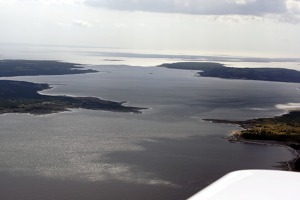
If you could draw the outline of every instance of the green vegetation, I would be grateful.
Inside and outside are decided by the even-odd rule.
[[[181,62],[179,63],[163,64],[158,67],[164,67],[173,69],[192,70],[197,70],[202,71],[197,73],[199,76],[206,77],[213,77],[229,79],[238,79],[257,80],[266,81],[287,82],[291,82],[300,83],[300,71],[290,69],[278,68],[243,68],[227,67],[222,64],[218,63],[206,62]]]
[[[300,111],[292,111],[290,113],[272,118],[253,119],[244,121],[236,121],[213,119],[203,119],[206,121],[210,121],[216,123],[222,123],[239,124],[244,130],[237,132],[236,130],[228,139],[229,141],[234,142],[239,141],[246,142],[259,143],[256,141],[263,141],[263,143],[280,144],[290,146],[299,152],[300,148]],[[172,69],[193,70],[198,70],[197,75],[204,77],[213,77],[229,79],[241,79],[265,81],[290,82],[300,83],[300,71],[280,68],[241,68],[227,67],[220,63],[204,62],[180,62],[182,63],[163,64],[158,67],[164,67]],[[300,171],[300,158],[298,155],[297,159],[290,162],[290,169],[296,171]]]
[[[199,75],[206,77],[215,77],[233,79],[241,79],[260,80],[269,81],[292,82],[300,82],[300,72],[295,70],[286,69],[278,68],[242,68],[226,67],[222,64],[218,63],[206,62],[179,62],[181,63],[163,64],[159,66],[173,69],[196,70],[200,70]],[[281,116],[273,118],[255,119],[244,121],[210,120],[218,123],[230,123],[237,124],[241,125],[245,130],[241,131],[242,138],[253,139],[271,140],[282,141],[288,141],[300,143],[300,111],[295,111],[288,114]]]
[[[7,113],[21,113],[42,114],[46,114],[64,111],[74,108],[80,108],[98,110],[103,110],[119,112],[125,112],[140,113],[143,108],[124,106],[122,102],[107,101],[91,97],[80,97],[58,96],[48,96],[39,94],[38,91],[44,90],[50,88],[48,84],[38,84],[21,81],[16,81],[0,80],[0,114]],[[97,72],[97,71],[89,69],[83,69],[75,64],[55,61],[18,60],[0,60],[0,77],[23,76],[50,75],[79,74]]]
[[[284,115],[271,118],[254,119],[245,121],[240,123],[242,127],[247,128],[241,131],[241,136],[246,139],[267,140],[271,140],[295,143],[300,143],[300,111],[294,111]]]
[[[27,82],[20,81],[16,81],[0,80],[0,114],[5,113],[20,113],[43,114],[49,114],[51,113],[65,111],[71,108],[80,108],[98,110],[103,110],[119,112],[125,112],[140,113],[143,108],[123,106],[123,103],[117,102],[107,101],[92,97],[80,97],[58,96],[52,96],[42,95],[37,92],[39,91],[50,88],[48,84],[38,84]]]
[[[210,121],[216,123],[222,123],[237,124],[241,126],[244,130],[237,132],[235,131],[228,139],[232,142],[240,141],[244,142],[248,142],[250,141],[256,143],[256,141],[261,141],[265,143],[278,144],[289,146],[296,150],[299,155],[300,145],[300,111],[292,111],[289,113],[281,116],[277,116],[273,118],[266,118],[254,119],[243,121],[217,120],[219,119],[203,119],[206,121]],[[300,171],[300,156],[298,155],[296,159],[289,162],[290,168],[294,171]]]
[[[289,144],[300,144],[300,111],[292,111],[291,113],[285,114],[281,116],[277,116],[273,118],[266,118],[252,119],[244,121],[217,120],[215,119],[204,119],[207,121],[211,121],[217,123],[227,123],[236,124],[240,125],[243,129],[240,133],[239,137],[246,139],[257,140],[271,140],[275,141],[286,142]]]

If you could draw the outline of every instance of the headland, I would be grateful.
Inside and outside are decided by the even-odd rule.
[[[124,106],[124,102],[117,102],[104,100],[93,97],[81,97],[59,96],[42,95],[37,92],[40,91],[52,88],[47,84],[41,84],[22,81],[0,80],[0,114],[7,113],[16,113],[45,114],[55,113],[77,108],[96,110],[101,110],[119,112],[141,113],[144,108]],[[89,69],[85,69],[77,64],[54,61],[21,60],[0,60],[0,77],[25,76],[50,75],[82,74],[87,73],[94,73],[98,71]]]
[[[231,135],[227,138],[231,142],[240,142],[254,144],[282,145],[290,147],[297,152],[297,158],[290,162],[290,169],[296,171],[300,171],[300,111],[292,111],[286,114],[272,118],[263,118],[253,119],[242,121],[223,120],[217,119],[203,119],[206,121],[210,121],[214,123],[220,123],[235,124],[239,125],[242,129],[241,131],[233,131]]]
[[[200,71],[196,73],[197,76],[206,77],[210,77],[228,79],[256,80],[262,81],[285,82],[300,83],[300,71],[295,70],[291,69],[279,68],[244,68],[228,67],[220,63],[208,62],[177,62],[179,63],[162,64],[157,67],[163,67],[172,69],[191,70],[196,70]]]

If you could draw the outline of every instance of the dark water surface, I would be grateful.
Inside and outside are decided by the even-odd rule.
[[[285,112],[276,107],[299,102],[300,93],[298,84],[275,83],[267,82],[194,77],[194,72],[150,67],[146,68],[122,66],[92,66],[101,72],[93,74],[54,76],[24,77],[12,79],[49,83],[55,88],[42,92],[55,95],[95,96],[105,99],[119,101],[128,101],[128,105],[147,107],[150,108],[142,114],[115,113],[100,111],[76,110],[51,115],[35,116],[23,114],[6,114],[0,116],[0,199],[92,199],[185,199],[226,173],[241,169],[279,169],[280,163],[291,160],[295,155],[286,147],[230,143],[222,137],[239,128],[232,125],[218,124],[202,121],[203,118],[245,119],[256,117],[269,117]]]

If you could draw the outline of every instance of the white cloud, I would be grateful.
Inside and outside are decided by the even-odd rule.
[[[37,2],[41,2],[48,5],[54,4],[59,5],[75,5],[80,4],[84,2],[84,0],[17,0],[20,1],[26,1]]]
[[[242,4],[243,5],[247,4],[251,2],[251,3],[256,1],[254,0],[236,0],[234,1],[238,4]]]
[[[300,23],[300,0],[286,0],[286,7],[287,11],[286,12],[281,14],[282,15],[272,16],[276,19],[281,22],[285,22],[297,24]]]
[[[59,5],[79,5],[85,1],[83,0],[37,0],[39,1],[45,3],[43,4],[52,5],[50,4]]]
[[[82,27],[89,27],[92,25],[90,23],[82,20],[75,20],[77,19],[73,20],[72,25]]]
[[[287,6],[288,11],[291,13],[298,14],[299,16],[300,12],[300,1],[298,0],[287,0],[286,4]]]
[[[44,44],[54,44],[92,46],[105,46],[121,48],[161,49],[184,52],[195,52],[201,54],[206,51],[212,54],[238,54],[257,56],[272,56],[299,57],[300,48],[299,44],[300,40],[299,36],[300,26],[292,25],[299,22],[299,0],[206,0],[135,0],[119,0],[117,5],[116,0],[100,0],[96,1],[88,0],[84,3],[79,0],[54,1],[36,0],[0,0],[0,23],[1,33],[0,42]],[[262,6],[258,10],[253,8],[258,5]],[[140,12],[127,12],[131,10]]]
[[[14,5],[22,3],[24,4],[29,3],[37,5],[43,5],[48,6],[53,5],[60,6],[64,6],[68,5],[69,6],[81,5],[86,1],[84,0],[8,0],[0,0],[0,4],[7,5]]]

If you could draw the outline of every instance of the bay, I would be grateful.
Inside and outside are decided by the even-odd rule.
[[[115,101],[128,101],[127,105],[147,107],[143,114],[117,113],[104,111],[74,110],[56,114],[37,116],[22,114],[6,114],[0,116],[0,173],[0,199],[15,199],[23,193],[23,199],[164,199],[185,199],[228,172],[241,169],[281,169],[280,164],[294,158],[294,153],[286,147],[230,143],[223,138],[238,127],[232,125],[218,124],[202,121],[205,118],[232,119],[248,119],[256,117],[270,117],[281,114],[286,111],[278,109],[278,104],[298,103],[300,95],[299,84],[240,80],[226,80],[214,78],[194,77],[195,71],[174,70],[154,67],[145,68],[120,65],[94,65],[85,67],[97,69],[100,73],[55,76],[13,77],[8,79],[30,81],[50,84],[53,88],[42,93],[55,95],[92,96]]]

